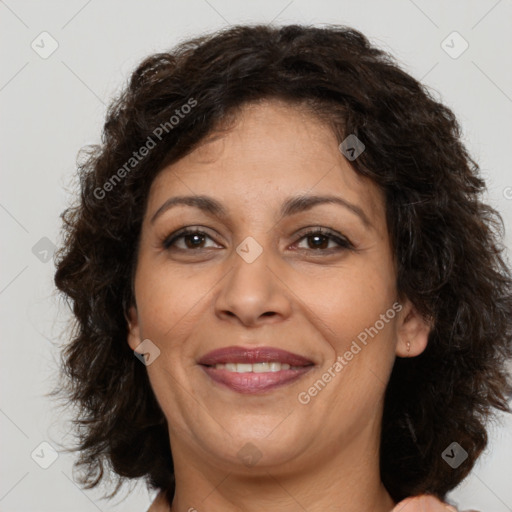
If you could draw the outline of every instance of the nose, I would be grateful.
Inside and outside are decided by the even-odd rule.
[[[290,299],[293,295],[287,286],[283,268],[273,256],[271,249],[264,249],[256,259],[246,258],[237,253],[233,253],[233,267],[222,281],[222,287],[216,299],[215,312],[220,319],[238,322],[248,327],[264,323],[273,323],[282,321],[290,316],[292,308]]]

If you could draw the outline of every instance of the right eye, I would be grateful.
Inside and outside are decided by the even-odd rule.
[[[174,248],[184,251],[191,250],[196,250],[207,249],[210,247],[203,247],[204,241],[205,239],[209,239],[213,241],[213,239],[206,233],[197,229],[187,228],[174,233],[170,235],[164,240],[162,245],[166,250],[170,250]],[[181,247],[176,243],[182,241],[184,242]]]

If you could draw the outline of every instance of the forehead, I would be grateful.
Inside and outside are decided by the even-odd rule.
[[[162,170],[155,179],[150,192],[149,205],[155,207],[173,194],[206,194],[214,196],[224,203],[228,209],[244,206],[255,210],[259,206],[267,208],[271,202],[278,208],[284,199],[294,195],[311,194],[337,194],[349,201],[359,204],[373,220],[382,219],[384,212],[384,195],[373,181],[356,173],[339,150],[339,143],[330,127],[305,110],[277,100],[270,100],[260,103],[247,105],[241,109],[232,123],[213,133],[204,140],[188,155]]]

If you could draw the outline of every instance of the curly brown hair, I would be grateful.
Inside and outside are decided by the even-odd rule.
[[[65,398],[78,406],[77,429],[81,483],[89,489],[99,483],[108,467],[119,476],[114,495],[125,478],[144,477],[150,487],[165,491],[170,503],[175,491],[173,464],[166,420],[154,396],[145,368],[134,356],[127,343],[127,310],[134,302],[132,283],[137,257],[137,246],[150,185],[161,169],[192,151],[206,137],[249,102],[275,98],[306,109],[330,126],[340,141],[354,133],[367,149],[351,163],[355,171],[373,180],[385,192],[387,224],[397,266],[396,290],[433,324],[427,348],[419,357],[396,360],[385,395],[380,458],[382,480],[393,500],[428,492],[442,498],[468,474],[487,443],[486,424],[495,410],[510,411],[507,399],[512,390],[505,362],[512,358],[512,276],[504,255],[502,217],[481,199],[486,187],[478,167],[462,143],[460,127],[452,111],[436,100],[427,88],[401,69],[390,55],[374,46],[358,31],[342,26],[325,27],[248,25],[234,27],[184,42],[171,51],[150,56],[137,67],[125,89],[109,108],[101,145],[94,146],[79,166],[81,193],[79,201],[63,213],[64,241],[58,257],[55,283],[71,302],[75,320],[73,338],[62,354]],[[453,470],[440,455],[455,440],[468,452],[468,460]],[[137,149],[150,146],[151,150],[131,162]]]

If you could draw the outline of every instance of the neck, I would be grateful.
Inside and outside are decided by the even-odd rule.
[[[157,512],[241,512],[258,512],[262,510],[270,512],[295,512],[300,509],[315,512],[329,510],[335,502],[337,509],[347,512],[360,512],[365,509],[380,512],[388,512],[396,505],[380,480],[378,441],[370,442],[378,431],[373,426],[361,432],[350,442],[327,446],[319,453],[302,460],[296,460],[285,466],[252,467],[250,473],[237,473],[235,469],[211,464],[204,458],[187,450],[173,448],[176,482],[176,490],[171,510],[166,505]]]

